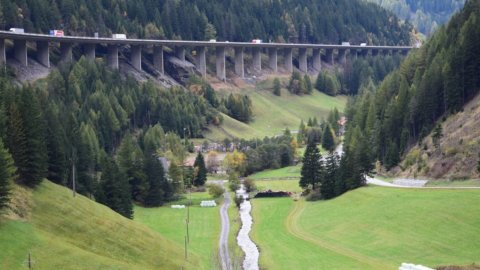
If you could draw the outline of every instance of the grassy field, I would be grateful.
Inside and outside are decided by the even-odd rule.
[[[300,178],[301,164],[299,164],[295,166],[291,166],[273,170],[267,170],[259,172],[249,176],[248,178],[255,179],[253,180],[270,179],[275,179],[296,178]]]
[[[195,269],[218,269],[218,262],[217,258],[218,250],[218,243],[220,231],[220,225],[219,206],[210,208],[203,208],[199,206],[201,200],[212,200],[211,196],[205,192],[199,192],[197,193],[192,193],[192,199],[194,206],[190,207],[189,239],[188,250],[189,257],[193,254],[197,257],[203,258],[198,263]],[[146,225],[150,228],[158,232],[168,239],[183,247],[186,234],[186,225],[187,209],[175,209],[165,206],[166,207],[152,208],[135,207],[135,220]],[[174,202],[171,204],[183,204],[188,201],[186,199]],[[218,200],[219,205],[222,200]]]
[[[402,262],[410,262],[434,267],[443,265],[480,263],[480,207],[480,190],[443,190],[393,189],[377,187],[366,187],[348,193],[331,201],[310,203],[302,200],[295,202],[291,198],[268,199],[253,199],[254,230],[252,234],[261,251],[260,266],[265,269],[397,269]]]
[[[258,190],[261,191],[269,190],[276,191],[283,191],[298,192],[302,192],[302,190],[300,186],[299,185],[299,180],[257,180],[255,182]]]
[[[0,218],[0,269],[27,269],[26,260],[30,251],[34,264],[34,269],[162,269],[178,269],[182,267],[194,270],[201,260],[199,256],[192,256],[190,262],[185,263],[183,257],[183,249],[181,245],[167,239],[160,234],[134,221],[124,218],[103,205],[98,204],[80,195],[73,198],[71,192],[66,188],[45,181],[33,192],[17,187],[14,198],[15,215],[11,213]]]
[[[210,131],[205,133],[206,138],[213,140],[220,140],[226,137],[251,138],[270,136],[281,134],[287,127],[291,130],[297,130],[301,120],[305,121],[311,117],[317,117],[319,120],[327,117],[329,111],[336,107],[339,111],[343,111],[347,100],[345,96],[332,97],[319,92],[315,90],[311,95],[299,96],[290,94],[286,89],[282,89],[282,96],[274,96],[271,92],[269,83],[263,83],[256,89],[244,89],[240,93],[249,95],[253,104],[254,120],[248,124],[243,123],[224,115],[224,121],[221,127],[210,127]],[[223,92],[219,95],[227,95],[229,92]]]

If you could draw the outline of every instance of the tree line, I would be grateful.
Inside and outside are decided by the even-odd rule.
[[[410,25],[400,23],[396,17],[379,6],[351,0],[330,1],[326,0],[316,1],[312,0],[264,1],[248,0],[244,1],[168,0],[131,0],[121,1],[107,0],[101,1],[87,0],[1,0],[0,5],[1,16],[0,21],[2,28],[23,27],[28,31],[48,33],[48,29],[64,29],[68,34],[91,35],[96,32],[106,36],[112,33],[126,33],[129,37],[144,38],[162,38],[192,40],[208,40],[214,38],[233,41],[248,41],[258,37],[265,41],[327,43],[338,43],[342,41],[348,41],[356,43],[364,42],[381,45],[404,45],[409,44]]]
[[[141,84],[128,77],[123,79],[118,72],[109,70],[101,63],[92,63],[81,58],[79,62],[55,70],[41,82],[19,86],[15,85],[6,73],[0,79],[0,159],[5,161],[0,168],[0,201],[4,202],[12,182],[34,188],[45,178],[62,185],[72,187],[75,174],[75,187],[78,192],[109,206],[127,217],[132,215],[132,200],[147,206],[156,206],[170,200],[183,191],[185,184],[192,183],[191,179],[198,176],[195,169],[183,170],[183,163],[187,150],[191,150],[191,143],[180,137],[198,137],[206,126],[217,118],[219,113],[203,96],[194,94],[181,88],[162,89],[148,82]],[[168,173],[160,161],[161,156],[171,161]]]

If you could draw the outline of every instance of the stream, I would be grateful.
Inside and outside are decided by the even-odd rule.
[[[259,268],[258,264],[259,256],[259,251],[257,247],[248,234],[250,233],[253,221],[251,214],[251,202],[247,200],[248,194],[245,190],[243,184],[242,184],[240,189],[236,191],[237,196],[242,196],[245,200],[240,206],[240,217],[242,222],[242,226],[237,237],[237,243],[245,253],[245,257],[243,263],[243,270],[258,270]]]

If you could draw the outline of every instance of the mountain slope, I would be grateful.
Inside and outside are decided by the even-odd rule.
[[[453,14],[463,7],[465,0],[437,0],[433,1],[429,0],[365,0],[376,3],[396,14],[399,18],[410,21],[421,33],[428,35],[432,34],[437,28],[447,22]]]
[[[193,265],[200,259],[194,255],[189,256],[190,264],[184,264],[182,247],[140,224],[122,217],[108,208],[80,195],[73,198],[70,190],[45,180],[34,192],[16,186],[12,205],[16,214],[11,213],[0,219],[0,269],[25,269],[28,253],[31,252],[35,269],[179,269],[183,266],[189,269],[194,269]]]
[[[3,15],[0,19],[0,25],[5,25],[6,29],[13,27],[24,27],[29,31],[46,32],[50,29],[63,29],[69,34],[73,33],[91,35],[95,32],[105,35],[115,32],[126,33],[130,36],[153,38],[163,38],[205,40],[212,38],[234,41],[247,41],[257,38],[265,40],[288,40],[304,42],[332,42],[336,43],[347,40],[354,42],[364,42],[368,40],[375,44],[409,44],[409,26],[400,24],[394,15],[375,5],[368,5],[358,0],[317,1],[311,0],[264,1],[248,0],[240,1],[172,0],[127,0],[123,1],[109,0],[100,1],[86,0],[14,0],[1,0],[0,5]]]

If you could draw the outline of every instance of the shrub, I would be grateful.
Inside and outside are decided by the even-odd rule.
[[[254,181],[255,180],[249,179],[248,178],[244,180],[243,183],[247,192],[251,192],[256,190],[256,185]]]
[[[217,198],[221,196],[224,192],[224,188],[219,185],[213,184],[209,185],[208,186],[208,192],[213,198]]]
[[[234,200],[235,204],[238,207],[236,208],[240,208],[241,204],[245,201],[244,200],[243,196],[236,196]]]

